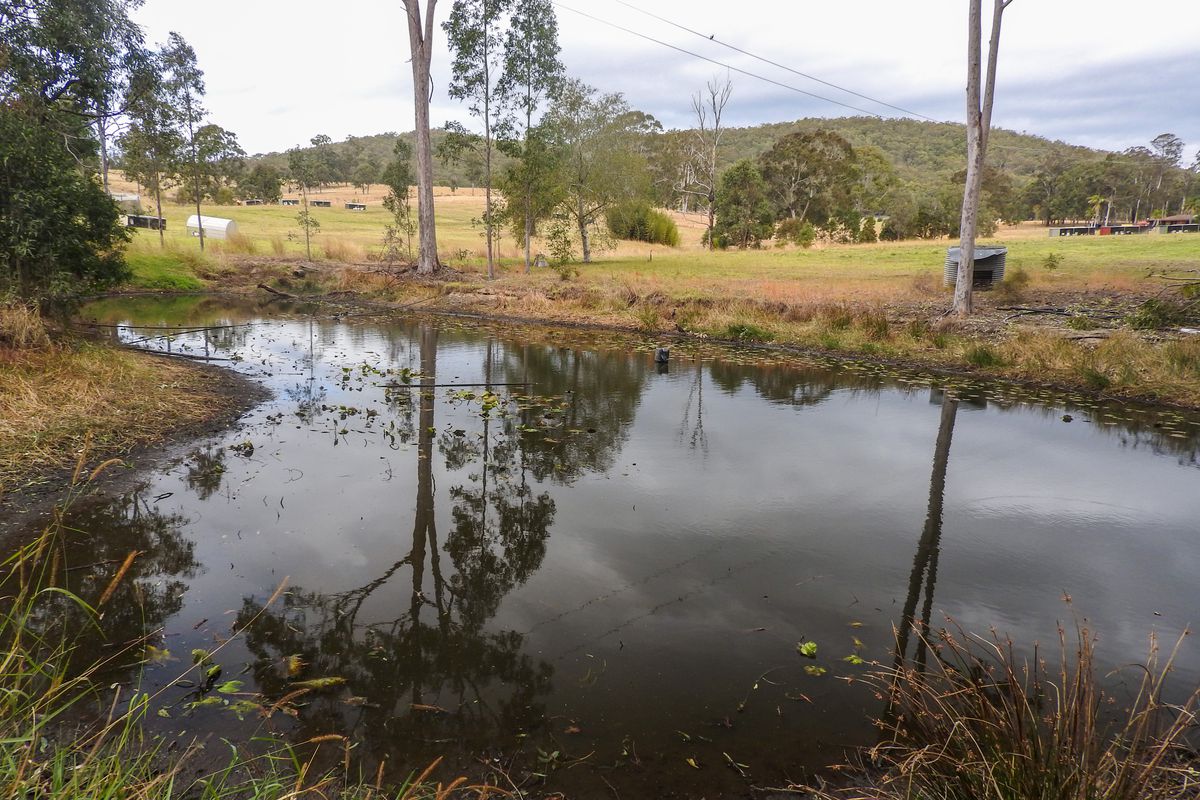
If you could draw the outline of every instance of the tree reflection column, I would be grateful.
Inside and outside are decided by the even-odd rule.
[[[906,657],[910,635],[914,626],[916,608],[924,584],[925,593],[916,658],[919,668],[924,668],[927,637],[931,612],[942,529],[944,496],[949,456],[959,401],[947,394],[943,398],[930,482],[927,516],[909,580],[908,591],[897,641],[896,665],[900,666]]]

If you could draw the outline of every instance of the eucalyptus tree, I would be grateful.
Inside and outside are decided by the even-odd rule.
[[[430,274],[437,270],[438,263],[433,196],[433,149],[430,130],[429,106],[432,89],[430,74],[434,19],[437,0],[425,0],[424,14],[420,0],[403,0],[408,26],[410,49],[410,61],[413,75],[418,199],[418,217],[420,242],[417,270],[419,274]]]
[[[858,178],[855,152],[848,141],[833,131],[818,130],[809,132],[796,132],[781,137],[759,159],[758,165],[766,182],[778,217],[823,225],[839,213],[853,207]]]
[[[311,236],[320,227],[319,222],[312,217],[309,209],[308,190],[319,181],[320,168],[312,151],[295,147],[287,151],[289,178],[301,191],[303,207],[297,216],[297,221],[304,232],[307,259],[311,262]]]
[[[128,107],[131,124],[118,140],[125,175],[147,189],[154,199],[157,218],[162,219],[162,193],[172,176],[184,146],[184,141],[179,130],[179,119],[165,83],[157,78],[156,68],[156,80],[143,87]],[[160,247],[165,247],[164,227],[159,225]]]
[[[973,287],[975,243],[983,175],[993,107],[1001,27],[1003,12],[1014,0],[994,0],[985,80],[981,78],[982,26],[982,0],[969,0],[968,19],[967,126],[967,162],[960,228],[961,252],[955,288],[952,311],[961,317],[971,315],[973,308]]]
[[[167,45],[161,54],[168,94],[181,116],[181,120],[186,132],[186,144],[190,160],[192,178],[196,186],[201,185],[201,171],[197,135],[197,129],[205,111],[200,102],[205,92],[203,72],[199,69],[194,49],[176,32],[170,32]],[[204,250],[205,236],[201,211],[201,192],[196,192],[195,202],[200,249]],[[183,174],[182,163],[179,173]]]
[[[715,78],[707,82],[704,92],[696,92],[692,99],[692,107],[697,126],[690,134],[680,182],[677,188],[680,193],[699,198],[707,208],[707,247],[712,250],[715,218],[716,196],[718,188],[718,166],[719,150],[724,131],[722,120],[724,110],[732,95],[732,83],[727,78],[723,83]]]
[[[497,84],[499,94],[510,102],[521,125],[519,145],[509,149],[522,163],[507,176],[510,188],[520,190],[519,208],[523,218],[523,234],[526,274],[531,270],[531,241],[538,221],[545,218],[546,213],[539,213],[539,206],[545,210],[546,203],[539,203],[539,196],[546,193],[539,179],[550,173],[549,151],[535,131],[534,118],[542,102],[553,93],[563,79],[564,69],[559,57],[558,28],[553,5],[549,0],[515,0],[511,19],[504,43],[504,70]]]
[[[244,171],[246,154],[238,142],[236,134],[215,124],[208,123],[198,126],[193,137],[195,157],[193,175],[182,176],[179,196],[193,203],[206,198],[216,203],[228,203],[232,198],[231,186]]]
[[[557,181],[561,198],[556,211],[578,231],[584,263],[591,263],[591,230],[608,208],[622,201],[647,196],[650,190],[644,142],[661,127],[653,117],[634,111],[620,94],[604,94],[576,79],[563,82],[544,120],[547,135],[557,153],[558,174]]]
[[[442,24],[453,56],[449,97],[466,102],[469,112],[482,123],[483,135],[478,140],[482,157],[485,194],[485,208],[483,220],[486,241],[488,278],[495,278],[495,258],[494,245],[496,218],[492,198],[492,168],[498,130],[502,129],[506,111],[506,98],[498,90],[505,58],[502,27],[513,0],[455,0],[449,18]],[[447,129],[461,136],[466,134],[460,125],[448,124]]]

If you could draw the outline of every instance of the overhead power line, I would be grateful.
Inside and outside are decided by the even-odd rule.
[[[882,114],[803,89],[670,43],[570,6],[556,0],[550,1],[559,8],[652,43],[787,90],[879,119],[886,119]],[[622,0],[614,0],[619,4],[684,31],[775,67],[868,101],[897,111],[907,116],[934,123],[963,124],[958,122],[940,120],[870,96],[825,80],[756,54],[698,31]],[[1047,150],[1023,145],[989,142],[989,149],[997,148],[1013,152],[1025,152],[1044,155]],[[1124,152],[1095,151],[1099,161],[1109,158],[1131,162],[1135,160]],[[1082,147],[1077,144],[1069,147]]]
[[[623,0],[615,0],[618,4],[684,31],[707,41],[711,41],[733,51],[815,82],[868,101],[894,110],[906,115],[933,122],[940,121],[926,115],[867,95],[807,73],[744,49],[715,37],[715,35],[706,35],[699,31],[634,5]]]
[[[884,118],[881,114],[795,87],[795,86],[758,74],[683,48],[623,26],[553,0],[554,5],[562,9],[656,44],[755,79],[763,81],[787,90],[852,110],[871,117]]]

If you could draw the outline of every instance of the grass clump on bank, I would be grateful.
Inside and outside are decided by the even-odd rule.
[[[23,305],[1,305],[0,310],[0,495],[43,472],[70,464],[90,436],[97,451],[108,455],[124,454],[135,447],[161,439],[183,425],[206,419],[224,407],[224,399],[215,391],[212,376],[192,366],[74,339],[52,340],[40,315]]]
[[[86,450],[77,463],[66,499],[42,533],[0,562],[0,797],[30,800],[73,800],[107,798],[126,800],[283,800],[308,797],[350,800],[446,800],[452,797],[491,797],[495,791],[489,786],[468,786],[462,777],[444,786],[429,779],[439,761],[397,786],[384,786],[378,774],[373,781],[351,777],[351,741],[333,733],[288,746],[264,739],[235,744],[226,740],[231,754],[221,765],[196,768],[203,743],[148,734],[142,726],[165,708],[161,696],[166,689],[151,693],[141,689],[140,670],[153,656],[157,633],[149,623],[139,635],[106,636],[105,612],[137,613],[117,606],[143,603],[145,587],[137,580],[136,560],[147,555],[134,549],[120,562],[74,565],[63,519],[67,509],[116,458],[86,469]],[[166,687],[193,677],[200,681],[207,661],[196,661]],[[135,672],[131,686],[124,680],[113,681],[113,671]],[[286,588],[286,577],[263,609],[275,603]],[[337,758],[318,759],[320,749],[333,750]]]
[[[1147,800],[1194,797],[1200,789],[1200,763],[1188,737],[1194,734],[1200,689],[1171,701],[1168,680],[1186,630],[1164,660],[1152,635],[1148,661],[1124,671],[1135,677],[1120,696],[1104,688],[1095,662],[1096,636],[1081,626],[1072,637],[1060,627],[1057,658],[1048,659],[1037,649],[1029,660],[1017,657],[1012,640],[970,635],[959,629],[941,632],[936,638],[920,638],[930,659],[878,669],[871,677],[881,699],[887,700],[880,743],[868,753],[875,777],[872,788],[835,795],[892,800]]]

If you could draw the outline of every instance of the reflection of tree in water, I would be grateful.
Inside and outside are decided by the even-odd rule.
[[[446,458],[465,467],[480,459],[484,468],[467,483],[452,489],[454,527],[444,548],[455,571],[448,579],[443,573],[436,521],[434,475],[437,330],[423,326],[418,334],[421,343],[416,502],[410,552],[363,587],[331,594],[292,589],[279,609],[269,609],[245,631],[247,647],[257,658],[254,676],[263,692],[280,698],[289,692],[288,674],[278,664],[295,654],[308,664],[302,677],[346,677],[350,692],[363,699],[350,704],[340,694],[307,699],[298,716],[306,733],[356,729],[356,736],[399,763],[425,748],[431,755],[444,753],[447,737],[482,747],[494,743],[499,732],[508,735],[535,726],[546,714],[538,698],[549,690],[552,667],[523,654],[523,637],[513,632],[491,632],[484,629],[505,594],[540,567],[554,505],[546,494],[536,499],[517,481],[482,481],[492,462],[514,462],[508,451],[498,454],[490,445],[473,448],[448,433],[441,438]],[[407,567],[412,577],[407,608],[389,620],[363,619],[368,602],[386,597],[382,589]],[[261,602],[247,598],[239,615],[239,627],[262,610]]]
[[[632,424],[646,382],[648,367],[644,359],[631,357],[625,352],[583,350],[549,345],[511,343],[504,347],[496,368],[502,382],[530,382],[530,392],[541,398],[564,399],[565,407],[550,409],[535,404],[504,420],[504,433],[509,439],[519,435],[518,426],[540,427],[546,436],[522,436],[522,466],[536,479],[569,483],[588,471],[604,472],[612,467]]]
[[[219,490],[223,482],[226,469],[225,462],[226,451],[220,447],[209,446],[196,448],[189,455],[186,463],[185,484],[195,492],[200,500],[207,500]]]
[[[694,363],[694,375],[689,392],[679,430],[679,439],[682,443],[687,438],[691,449],[698,449],[707,454],[708,450],[708,443],[704,428],[704,409],[703,404],[704,374],[703,365],[701,359],[696,359]]]
[[[942,531],[944,494],[950,450],[959,401],[947,393],[942,400],[938,433],[936,441],[930,483],[927,515],[910,576],[907,595],[897,636],[896,667],[900,667],[908,657],[909,642],[914,631],[917,637],[914,659],[918,669],[923,670],[926,662],[927,643]],[[924,600],[920,620],[916,616],[917,605],[924,588]]]
[[[72,667],[82,668],[92,665],[98,654],[119,654],[123,646],[130,646],[162,627],[165,620],[180,611],[187,580],[195,576],[200,564],[195,560],[194,544],[180,533],[187,520],[179,514],[161,514],[142,498],[143,488],[107,503],[69,511],[63,525],[60,586],[91,604],[96,604],[130,552],[139,554],[104,606],[102,615],[93,623],[76,603],[59,594],[46,593],[30,628],[42,632],[58,627],[76,637]],[[120,658],[121,669],[131,669],[136,658]]]
[[[835,390],[849,388],[875,390],[879,388],[879,380],[826,369],[804,368],[786,365],[738,364],[732,361],[717,360],[710,363],[709,369],[713,382],[727,393],[733,394],[744,385],[751,385],[759,395],[771,401],[800,406],[817,405],[825,401]]]

